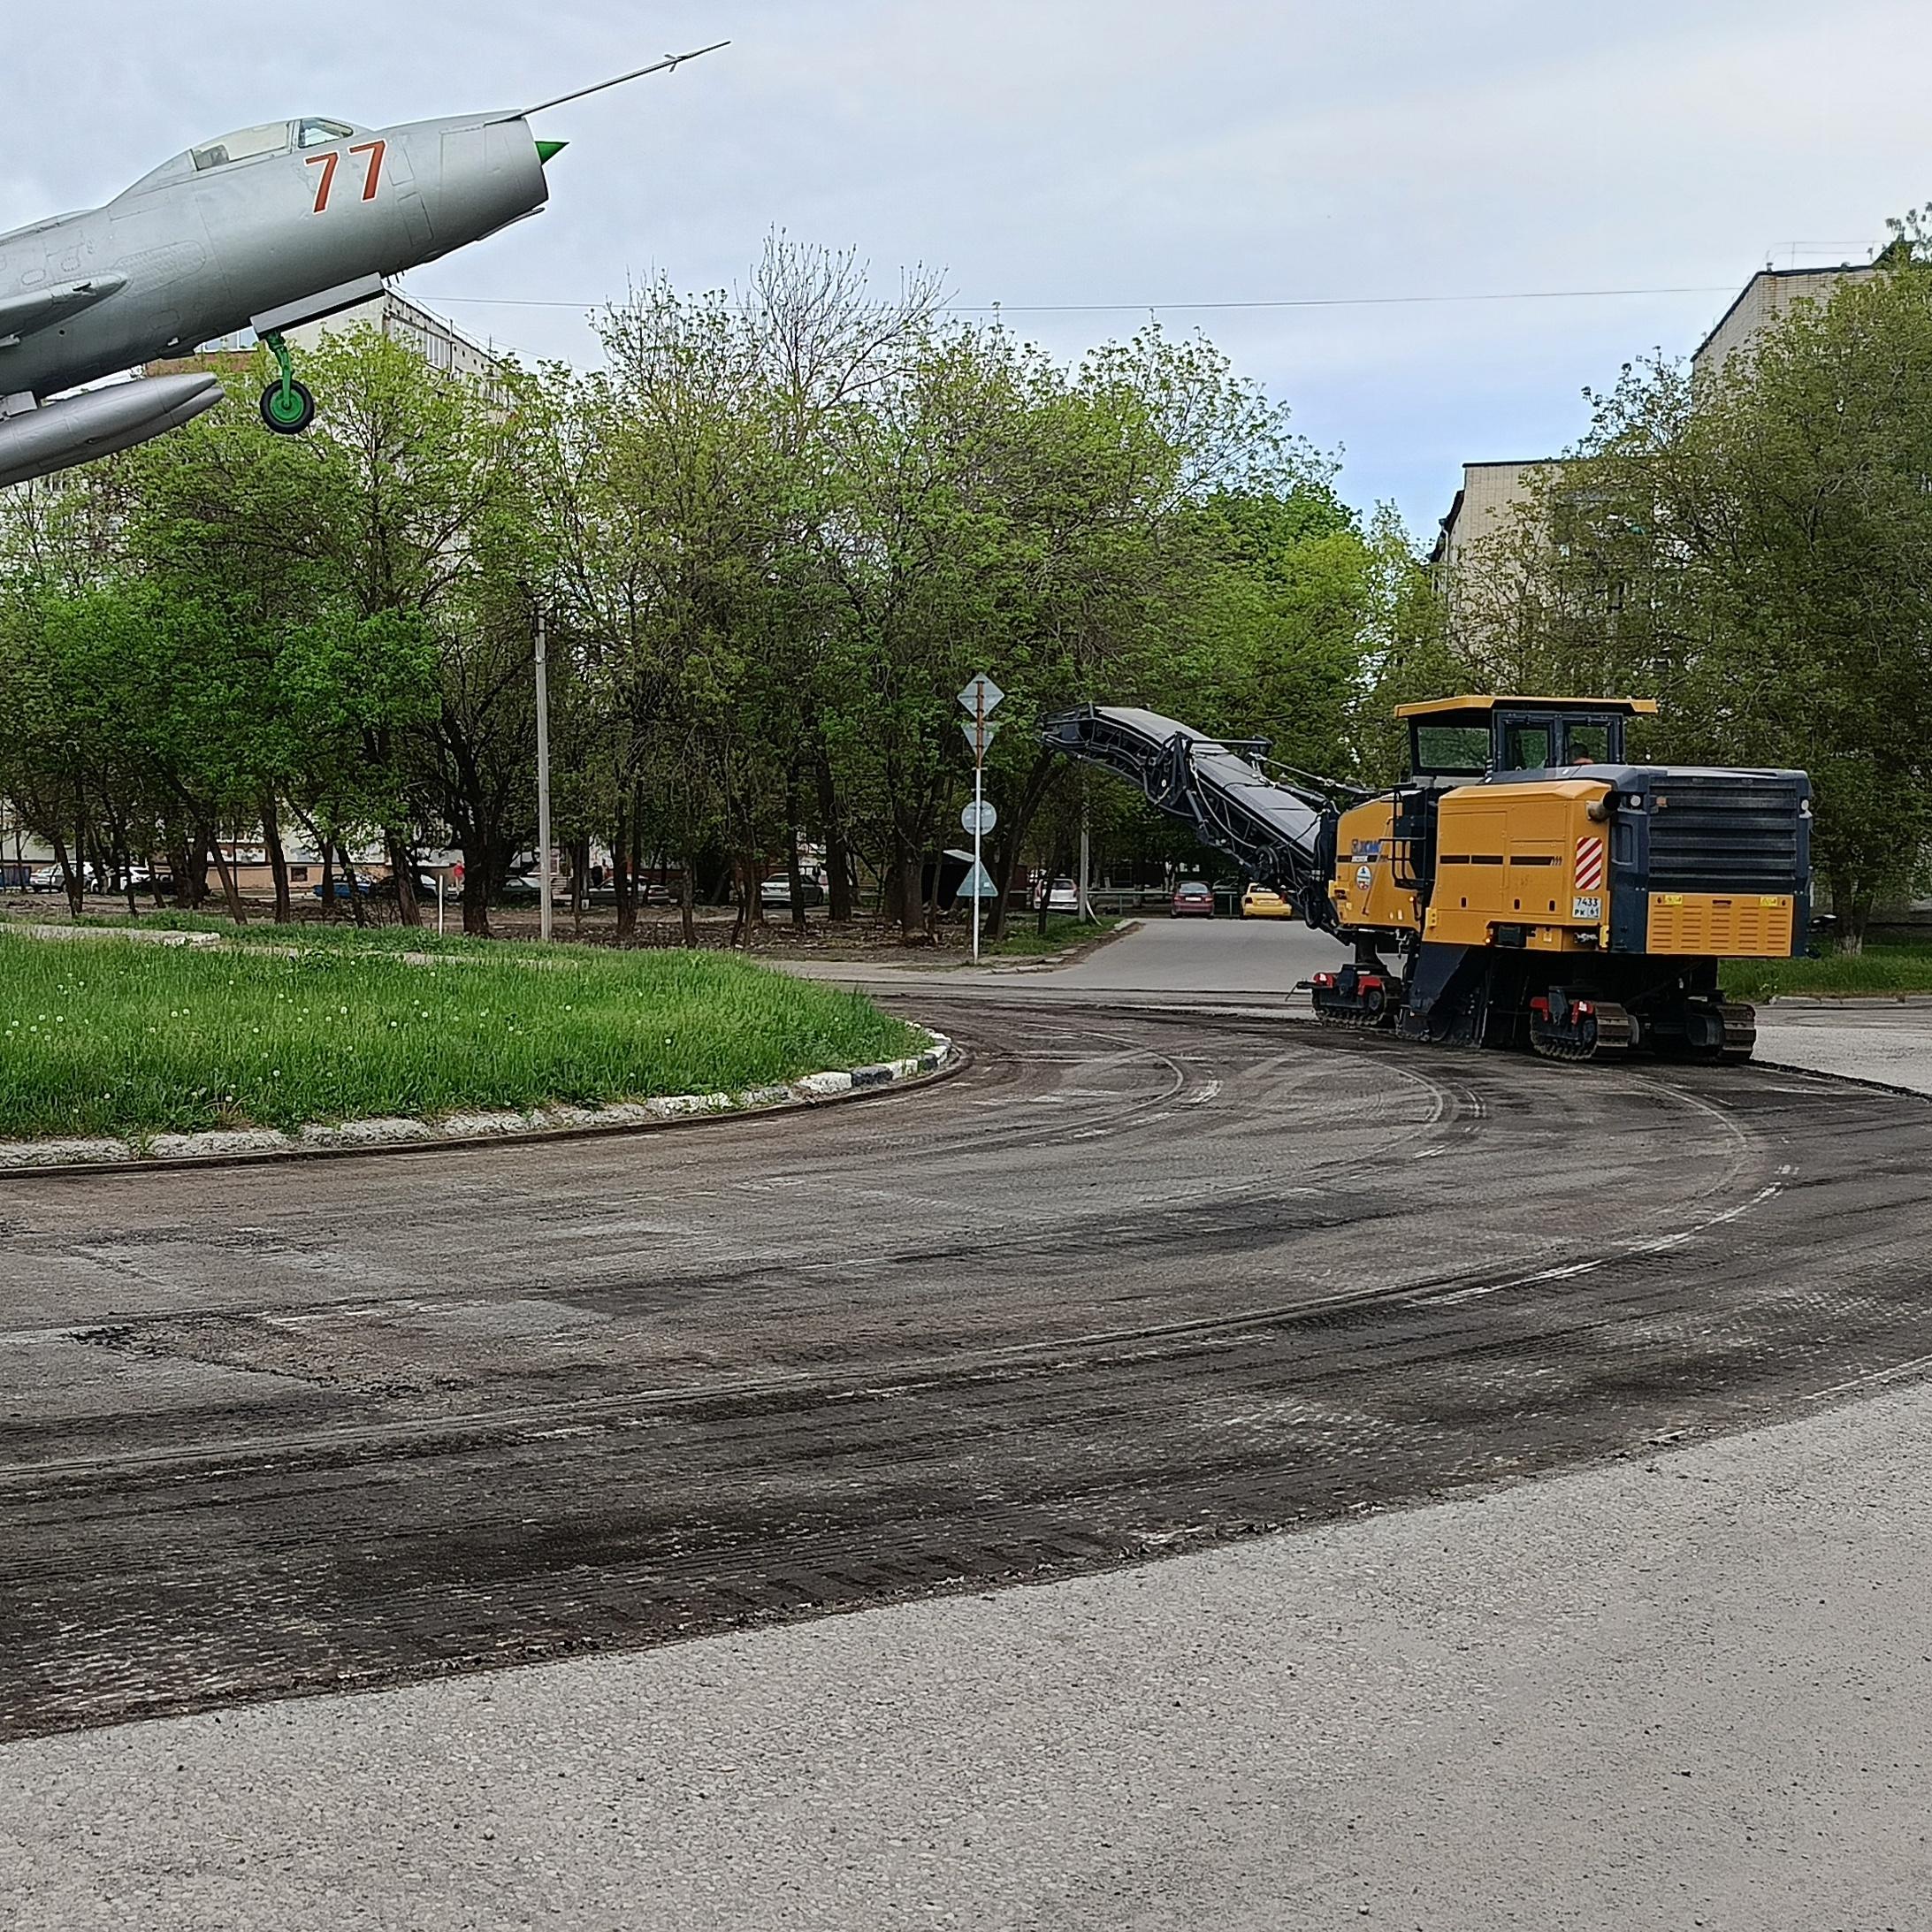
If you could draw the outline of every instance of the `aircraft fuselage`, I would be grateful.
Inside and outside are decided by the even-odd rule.
[[[343,128],[341,135],[322,141],[317,122],[291,122],[288,143],[279,151],[197,165],[204,149],[177,158],[100,209],[43,222],[0,239],[0,397],[46,397],[257,325],[264,318],[431,261],[541,208],[548,195],[542,162],[527,122],[499,115],[415,123],[386,129]],[[10,325],[12,304],[36,294],[118,281],[121,285],[62,318],[17,334]]]

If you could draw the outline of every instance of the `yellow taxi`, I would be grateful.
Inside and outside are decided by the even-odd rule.
[[[1244,919],[1293,919],[1295,915],[1291,905],[1275,890],[1252,882],[1245,888],[1241,903],[1241,916]]]

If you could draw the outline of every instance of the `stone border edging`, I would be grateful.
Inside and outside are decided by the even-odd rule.
[[[0,1178],[11,1174],[134,1172],[266,1160],[488,1145],[632,1132],[819,1106],[871,1095],[890,1087],[921,1084],[963,1070],[967,1060],[948,1036],[921,1027],[932,1044],[912,1058],[852,1069],[812,1073],[792,1082],[729,1093],[680,1096],[597,1105],[556,1104],[529,1110],[454,1114],[438,1120],[394,1117],[306,1126],[294,1133],[266,1129],[215,1130],[198,1134],[0,1142]]]

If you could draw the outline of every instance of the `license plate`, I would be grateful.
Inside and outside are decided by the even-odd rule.
[[[1572,919],[1580,921],[1600,921],[1602,915],[1602,899],[1597,896],[1578,896],[1573,898]]]

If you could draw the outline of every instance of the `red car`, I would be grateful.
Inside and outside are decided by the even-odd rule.
[[[1213,917],[1215,911],[1214,897],[1211,888],[1203,881],[1188,881],[1181,883],[1174,891],[1171,905],[1171,913],[1173,917]]]

